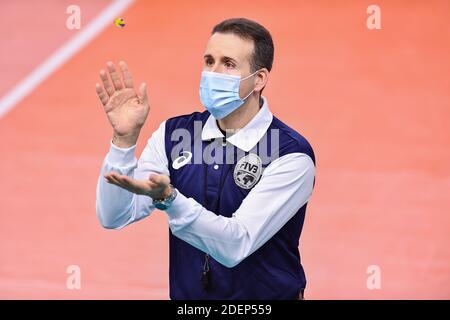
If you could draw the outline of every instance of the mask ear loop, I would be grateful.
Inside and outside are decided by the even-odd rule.
[[[256,73],[260,71],[258,70],[253,73],[239,80],[241,81],[245,80],[256,74]]]
[[[247,79],[254,75],[258,72],[260,71],[258,70],[253,73],[249,75],[244,78],[243,77],[240,81],[246,80]],[[246,97],[241,100],[245,101],[254,91],[254,88]]]
[[[246,97],[241,100],[245,100],[244,101],[254,92],[254,88]]]

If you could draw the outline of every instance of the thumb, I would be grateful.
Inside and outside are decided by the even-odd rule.
[[[142,83],[140,86],[139,91],[139,99],[141,103],[148,105],[147,87],[146,83]]]

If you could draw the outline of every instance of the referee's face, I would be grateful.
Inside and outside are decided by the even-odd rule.
[[[208,71],[228,74],[241,76],[243,78],[251,74],[250,60],[252,56],[254,49],[253,41],[244,39],[236,35],[229,33],[214,33],[210,38],[207,44],[204,56],[204,63],[203,70]],[[241,97],[244,97],[255,88],[254,76],[250,78],[240,83],[240,89],[239,93]]]

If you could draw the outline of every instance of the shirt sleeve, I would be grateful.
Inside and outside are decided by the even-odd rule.
[[[312,193],[315,175],[315,167],[313,161],[308,155],[301,153],[292,153],[274,160],[264,171],[260,181],[250,192],[230,218],[218,215],[207,210],[192,198],[187,198],[180,193],[167,211],[171,230],[174,235],[201,250],[210,254],[215,260],[228,267],[233,267],[258,249],[281,229],[309,199]]]
[[[96,210],[97,216],[102,226],[109,229],[120,229],[134,222],[142,219],[149,215],[154,209],[151,197],[141,195],[137,195],[115,185],[108,183],[104,177],[105,173],[112,171],[138,179],[148,179],[150,173],[164,174],[169,175],[168,165],[168,161],[165,150],[164,136],[165,134],[165,122],[163,122],[150,138],[139,160],[136,159],[135,154],[136,145],[129,148],[120,148],[114,145],[111,140],[109,152],[104,160],[97,183],[96,198]]]

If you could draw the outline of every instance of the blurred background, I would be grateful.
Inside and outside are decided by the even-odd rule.
[[[108,150],[112,132],[95,91],[99,71],[107,61],[127,61],[136,83],[148,82],[151,111],[138,144],[138,156],[153,131],[168,117],[202,110],[198,95],[203,52],[212,27],[228,17],[244,17],[258,21],[271,32],[275,45],[275,61],[265,93],[273,113],[308,139],[316,152],[317,170],[315,189],[309,204],[299,247],[308,281],[306,299],[450,299],[450,293],[450,76],[450,1],[265,1],[126,1],[1,0],[2,23],[0,51],[0,299],[63,299],[168,299],[168,223],[163,212],[155,212],[149,217],[120,231],[102,230],[95,214],[95,188],[101,164]],[[367,9],[373,3],[381,9],[381,29],[369,30]],[[66,284],[73,264],[81,269],[81,289],[69,289]],[[68,29],[67,21],[71,15],[66,10],[71,5],[79,6],[81,16],[79,29]],[[380,286],[374,289],[369,285],[372,267],[376,269]],[[124,18],[125,27],[119,27],[113,23],[116,18]]]

